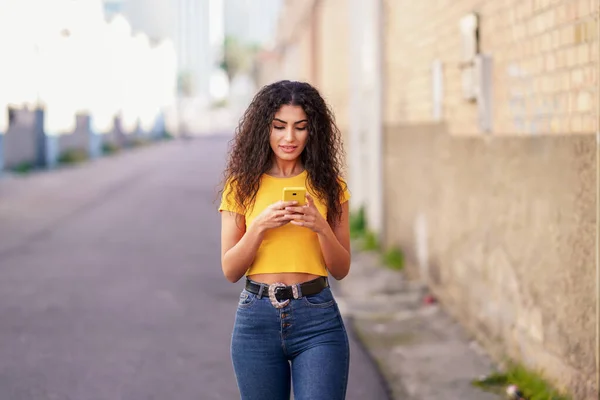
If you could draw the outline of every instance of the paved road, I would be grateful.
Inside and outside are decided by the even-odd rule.
[[[219,220],[215,190],[224,161],[227,137],[209,137],[190,141],[175,141],[137,150],[70,169],[35,174],[25,179],[0,179],[0,400],[188,400],[239,399],[229,357],[230,333],[241,283],[231,285],[221,275],[219,260]],[[386,399],[385,392],[368,358],[354,340],[349,399]]]

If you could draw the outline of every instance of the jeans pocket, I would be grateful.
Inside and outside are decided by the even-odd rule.
[[[335,304],[335,300],[331,291],[330,288],[324,288],[320,293],[303,297],[303,300],[306,305],[310,307],[325,308],[333,306]]]
[[[244,289],[241,293],[239,299],[238,304],[238,308],[247,308],[254,304],[256,300],[256,295],[253,294]]]

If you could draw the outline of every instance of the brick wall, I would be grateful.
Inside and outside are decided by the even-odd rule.
[[[349,103],[349,64],[350,28],[348,24],[348,0],[329,0],[319,2],[316,13],[318,23],[316,32],[318,55],[316,68],[317,72],[317,84],[323,95],[334,110],[339,128],[344,132],[347,132]]]
[[[432,2],[417,2],[405,0],[384,0],[385,14],[385,61],[386,91],[384,116],[387,126],[402,123],[420,123],[432,121],[432,91],[431,64],[435,58],[443,63],[443,119],[451,133],[476,134],[480,132],[476,122],[476,105],[463,101],[461,96],[459,19],[471,11],[480,15],[480,51],[493,57],[492,99],[493,111],[493,132],[500,134],[545,133],[588,133],[596,130],[598,38],[594,14],[598,8],[598,0],[439,0]]]

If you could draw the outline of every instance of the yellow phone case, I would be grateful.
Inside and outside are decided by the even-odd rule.
[[[283,190],[283,201],[298,201],[298,205],[303,206],[306,204],[306,187],[285,187]]]

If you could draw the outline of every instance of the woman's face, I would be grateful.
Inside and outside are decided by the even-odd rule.
[[[302,107],[291,105],[283,105],[275,115],[271,125],[270,142],[271,147],[276,157],[285,161],[292,161],[297,159],[304,149],[308,138],[308,119]]]

